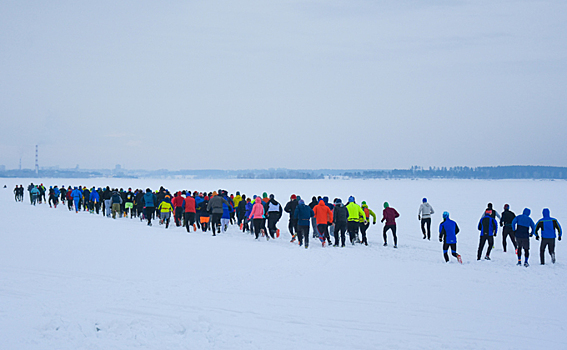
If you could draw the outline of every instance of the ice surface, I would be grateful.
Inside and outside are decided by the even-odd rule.
[[[566,181],[391,180],[264,180],[42,179],[44,184],[155,188],[162,184],[171,190],[183,189],[212,191],[221,188],[248,194],[273,193],[284,206],[292,192],[309,200],[313,194],[346,199],[353,194],[359,203],[364,199],[378,215],[385,200],[402,214],[398,221],[399,250],[382,246],[380,222],[369,228],[369,246],[324,247],[313,242],[308,251],[289,242],[286,213],[278,225],[282,232],[281,239],[256,241],[233,226],[225,233],[213,238],[209,233],[186,233],[182,228],[145,225],[138,220],[106,218],[84,212],[76,214],[62,206],[51,210],[46,204],[32,207],[26,194],[24,203],[14,203],[12,191],[15,184],[29,185],[30,179],[1,179],[9,187],[0,191],[0,349],[526,349],[567,349],[565,300],[567,255],[564,241],[556,243],[557,264],[539,265],[539,243],[533,239],[529,268],[517,267],[513,252],[503,253],[500,234],[496,239],[491,261],[476,261],[478,219],[489,201],[500,211],[505,202],[518,214],[525,207],[531,208],[534,221],[540,218],[542,208],[549,207],[552,215],[567,227]],[[459,265],[454,258],[446,265],[437,236],[437,226],[445,209],[459,223],[458,250],[465,262]],[[423,241],[416,214],[422,197],[427,197],[434,208],[432,241]]]

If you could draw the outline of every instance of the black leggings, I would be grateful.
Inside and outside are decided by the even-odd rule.
[[[387,231],[390,230],[391,230],[393,235],[394,245],[397,246],[397,240],[396,229],[396,225],[385,225],[383,231],[384,244],[385,243],[387,243]]]
[[[541,264],[545,264],[545,248],[548,247],[549,254],[552,256],[553,259],[555,252],[555,238],[541,238],[540,253],[540,258]]]
[[[529,238],[516,238],[517,246],[517,252],[518,260],[521,260],[522,254],[522,249],[524,250],[526,261],[529,257],[529,255],[530,243]]]
[[[487,235],[481,235],[480,238],[478,250],[477,255],[477,260],[480,260],[485,243],[488,241],[488,246],[486,254],[487,257],[489,257],[491,251],[493,246],[494,242],[493,236]]]
[[[364,223],[360,223],[360,229],[362,237],[362,239],[361,243],[366,244],[368,244],[367,239],[367,237],[366,232],[370,224],[369,222],[365,224]]]
[[[456,243],[448,244],[449,243],[444,243],[443,246],[443,250],[445,261],[447,262],[449,261],[448,250],[450,246],[452,253],[452,255],[457,258],[458,258],[459,255],[457,254],[456,247]]]
[[[514,232],[511,226],[504,226],[503,231],[502,237],[503,251],[506,252],[507,244],[507,237],[510,236],[510,240],[511,240],[514,246],[514,248],[517,248],[517,245]]]
[[[339,235],[340,233],[341,245],[344,246],[345,244],[345,234],[347,223],[345,222],[339,222],[335,223],[334,233],[335,245],[338,246],[339,244]]]
[[[262,229],[264,232],[266,232],[265,224],[265,220],[261,218],[257,218],[259,219],[254,219],[252,220],[253,222],[255,237],[258,239]]]
[[[422,218],[421,221],[421,229],[425,239],[426,236],[429,240],[431,236],[430,232],[431,222],[431,218]],[[427,227],[427,231],[426,229]]]
[[[309,225],[303,226],[299,226],[298,224],[297,229],[297,234],[299,242],[300,246],[301,245],[305,244],[305,248],[309,246],[309,231],[310,227]]]
[[[353,245],[358,235],[359,223],[360,222],[352,221],[348,221],[347,225],[347,229],[349,233],[349,234],[350,241]]]

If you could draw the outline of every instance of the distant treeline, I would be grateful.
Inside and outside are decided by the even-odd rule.
[[[567,167],[533,166],[507,166],[485,167],[452,167],[448,168],[444,167],[431,167],[427,169],[415,166],[409,169],[379,170],[370,170],[354,172],[346,172],[342,175],[352,178],[445,178],[468,179],[567,179]]]
[[[81,178],[104,177],[131,178],[190,178],[201,179],[206,178],[225,179],[229,178],[246,179],[309,179],[342,178],[368,179],[377,178],[393,179],[410,178],[444,178],[467,179],[567,179],[567,167],[533,166],[507,166],[485,167],[433,167],[425,168],[414,166],[409,169],[379,170],[350,170],[330,169],[308,170],[274,169],[246,170],[183,170],[171,171],[166,169],[154,170],[134,170],[120,169],[119,171],[106,169],[93,170],[81,169],[41,169],[37,175],[35,171],[29,169],[0,171],[0,177],[43,178]]]

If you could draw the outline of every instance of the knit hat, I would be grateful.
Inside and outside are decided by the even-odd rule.
[[[295,194],[292,194],[290,198],[292,199],[290,200],[293,200],[297,198]]]
[[[362,201],[361,205],[366,205],[367,204],[366,201]]]
[[[389,203],[388,202],[384,202],[384,208],[389,208]]]

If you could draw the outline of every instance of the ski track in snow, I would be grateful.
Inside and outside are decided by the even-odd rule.
[[[0,253],[0,344],[2,349],[416,349],[566,349],[565,325],[567,318],[565,302],[567,253],[561,241],[556,246],[557,263],[539,266],[539,242],[531,240],[530,268],[516,267],[514,253],[503,253],[500,234],[496,238],[491,261],[475,261],[478,238],[477,223],[488,200],[498,209],[507,201],[516,213],[529,205],[535,222],[545,205],[565,227],[567,206],[562,197],[567,183],[562,181],[384,181],[310,181],[162,180],[172,191],[186,187],[211,190],[221,187],[249,194],[272,189],[283,206],[291,192],[301,194],[308,200],[315,193],[338,195],[345,199],[351,192],[360,201],[365,199],[380,218],[381,202],[387,200],[402,214],[398,221],[399,248],[383,247],[380,222],[368,228],[369,246],[323,247],[313,238],[308,251],[289,242],[286,213],[279,223],[283,237],[268,241],[239,232],[235,226],[216,237],[200,232],[187,234],[183,228],[145,225],[138,220],[106,218],[84,212],[76,214],[62,206],[52,210],[46,205],[30,206],[27,194],[24,203],[14,203],[12,192],[14,183],[27,185],[31,180],[5,179],[9,187],[0,192],[2,223]],[[449,210],[461,229],[458,239],[458,251],[464,258],[463,266],[453,259],[446,265],[436,234],[441,211]],[[59,184],[73,184],[158,187],[160,180],[83,179],[50,181]],[[427,196],[436,211],[432,223],[432,241],[422,240],[416,211],[423,196]]]

